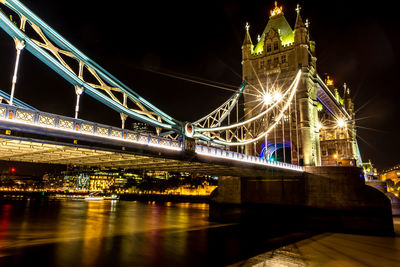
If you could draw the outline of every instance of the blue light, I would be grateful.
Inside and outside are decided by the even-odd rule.
[[[291,143],[290,142],[285,140],[284,143],[277,143],[275,146],[275,143],[268,141],[267,145],[264,143],[261,144],[260,149],[261,147],[261,152],[259,156],[261,158],[265,158],[272,162],[276,159],[274,159],[274,154],[276,151],[285,147],[285,148],[289,148],[291,147]]]
[[[360,174],[360,178],[363,178],[363,174]]]
[[[377,185],[377,188],[379,188],[379,185]]]

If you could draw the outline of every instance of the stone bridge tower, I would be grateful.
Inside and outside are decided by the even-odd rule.
[[[286,119],[276,126],[274,139],[269,133],[268,143],[278,140],[284,140],[283,145],[289,140],[289,136],[298,138],[291,138],[291,162],[309,166],[321,166],[321,159],[319,137],[319,132],[317,128],[318,120],[317,97],[317,81],[315,43],[309,39],[308,22],[304,23],[300,14],[300,6],[296,7],[297,15],[294,31],[290,26],[285,17],[281,7],[275,2],[275,8],[271,11],[267,25],[261,36],[257,37],[257,43],[253,44],[249,31],[249,24],[246,25],[246,31],[242,49],[242,71],[243,79],[247,78],[249,85],[246,89],[244,96],[244,113],[246,119],[253,117],[259,111],[256,106],[264,88],[276,88],[276,90],[287,88],[294,79],[298,70],[302,68],[302,76],[296,94],[296,107],[292,106],[291,112]],[[262,142],[255,144],[246,145],[246,154],[259,155]],[[248,134],[257,136],[255,125]],[[260,125],[259,129],[264,127]]]

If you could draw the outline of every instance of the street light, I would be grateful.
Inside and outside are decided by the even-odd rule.
[[[341,128],[346,127],[346,121],[340,118],[337,120],[337,126]]]
[[[269,93],[265,93],[263,97],[264,104],[267,105],[271,104],[273,100],[272,95]]]
[[[281,100],[282,96],[282,94],[281,93],[276,91],[273,95],[273,99],[274,101],[278,101]]]

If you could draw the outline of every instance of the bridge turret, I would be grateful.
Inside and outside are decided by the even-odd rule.
[[[354,113],[353,115],[354,109],[354,104],[351,98],[350,92],[350,88],[348,87],[346,83],[345,82],[343,86],[344,90],[344,102],[345,108],[351,117],[354,119]]]
[[[295,35],[295,42],[298,44],[307,44],[308,35],[308,31],[305,24],[303,22],[300,12],[301,9],[299,5],[298,5],[296,9],[297,13],[297,17],[296,19],[294,35]]]
[[[243,61],[248,60],[252,53],[254,47],[250,36],[249,31],[250,26],[249,23],[246,23],[245,30],[246,28],[245,37],[242,46],[242,59]]]
[[[296,9],[297,15],[294,32],[294,41],[296,46],[297,62],[299,65],[304,66],[304,67],[309,66],[309,39],[308,30],[306,26],[303,22],[300,12],[301,9],[299,5],[298,5]]]
[[[297,18],[295,28],[291,27],[285,17],[281,6],[275,1],[275,7],[271,10],[267,25],[254,46],[247,29],[242,48],[243,61],[242,62],[243,78],[247,77],[254,88],[248,87],[244,96],[244,107],[245,119],[251,118],[257,111],[257,95],[266,89],[272,90],[284,86],[295,77],[297,70],[301,67],[302,73],[297,89],[297,112],[298,118],[278,124],[273,132],[264,141],[277,144],[289,141],[291,145],[290,160],[301,165],[320,166],[320,156],[319,139],[317,125],[318,121],[317,100],[316,68],[315,43],[309,41],[308,23],[304,23],[300,15],[300,7],[297,8]],[[245,145],[246,154],[258,155],[262,142]],[[254,136],[258,134],[254,125],[248,133]],[[295,127],[298,131],[298,137],[295,141],[291,136],[296,136]],[[266,125],[258,125],[257,129],[263,130]],[[283,159],[285,162],[285,149],[278,152],[283,154]],[[278,150],[276,145],[274,150]]]

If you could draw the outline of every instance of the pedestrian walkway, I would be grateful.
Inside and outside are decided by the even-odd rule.
[[[318,235],[312,237],[256,256],[247,260],[231,265],[233,267],[243,267],[254,266],[258,267],[271,266],[331,266],[339,266],[343,267],[350,266],[400,266],[400,216],[394,219],[396,237],[371,236],[335,233],[326,233]]]

